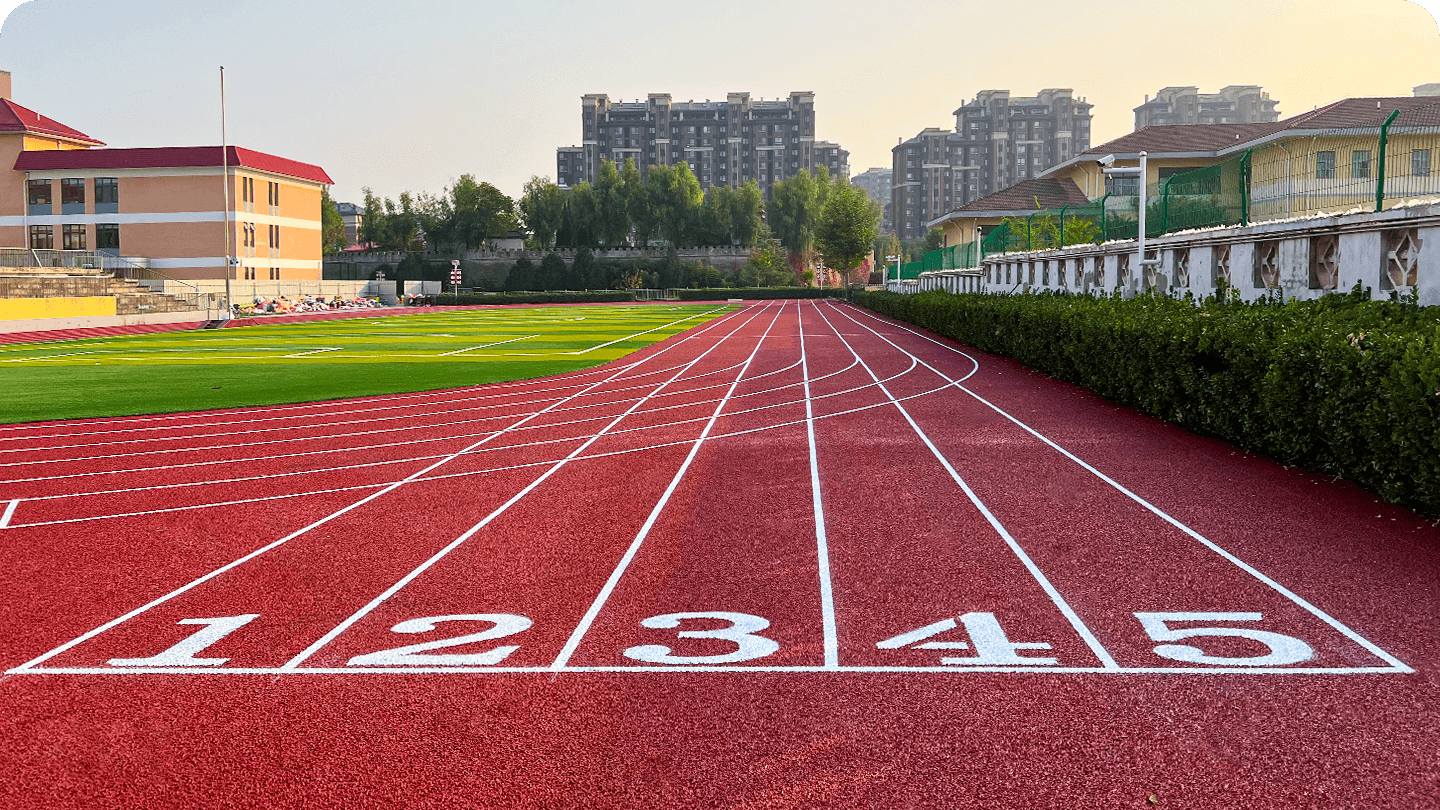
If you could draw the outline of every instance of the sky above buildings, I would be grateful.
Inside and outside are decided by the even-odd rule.
[[[1,3],[0,68],[13,72],[15,101],[118,147],[215,144],[220,142],[219,65],[226,65],[229,142],[320,165],[335,179],[335,198],[358,201],[364,185],[387,197],[406,190],[437,192],[465,172],[515,195],[531,175],[555,176],[555,147],[580,143],[580,95],[593,92],[628,101],[667,91],[676,101],[718,99],[735,90],[770,99],[805,89],[817,93],[817,136],[849,149],[852,173],[890,164],[890,147],[926,127],[953,128],[953,110],[980,90],[998,88],[1023,96],[1045,87],[1069,87],[1094,104],[1094,143],[1131,132],[1134,107],[1164,85],[1193,85],[1208,93],[1228,84],[1260,84],[1277,100],[1283,117],[1347,96],[1409,96],[1414,85],[1440,81],[1440,29],[1432,13],[1409,0],[994,0],[883,2],[864,0],[729,0],[721,4],[555,0],[443,2],[439,0],[35,0]],[[1440,12],[1440,0],[1424,0],[1424,6]]]

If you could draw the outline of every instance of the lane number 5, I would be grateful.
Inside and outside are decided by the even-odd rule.
[[[1189,663],[1222,666],[1285,666],[1309,660],[1315,655],[1312,648],[1300,639],[1273,632],[1244,627],[1226,627],[1206,626],[1173,628],[1168,625],[1174,622],[1253,622],[1262,620],[1262,613],[1230,612],[1136,612],[1135,615],[1149,636],[1155,641],[1172,642],[1195,638],[1212,637],[1232,637],[1252,640],[1268,648],[1268,653],[1256,656],[1236,657],[1207,655],[1201,648],[1186,644],[1163,643],[1154,647],[1155,654],[1164,658]]]

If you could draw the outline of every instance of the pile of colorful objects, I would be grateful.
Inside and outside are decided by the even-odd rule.
[[[255,297],[253,305],[240,307],[238,311],[240,315],[285,314],[371,308],[383,306],[378,298],[367,298],[361,297],[347,298],[340,296],[307,296],[295,300],[282,296],[275,298],[268,298]]]

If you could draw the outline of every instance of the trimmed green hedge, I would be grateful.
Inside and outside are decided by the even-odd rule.
[[[442,294],[434,296],[436,305],[551,304],[629,302],[634,300],[634,296],[627,292],[507,292],[488,294],[472,294],[456,296],[449,294]]]
[[[1056,378],[1089,388],[1107,399],[1294,466],[1347,478],[1387,499],[1432,515],[1440,515],[1440,309],[1393,302],[1373,302],[1358,291],[1307,302],[1193,302],[1146,295],[1129,300],[1056,294],[859,293],[853,300],[873,311],[932,330],[989,353],[1009,357]]]
[[[841,288],[815,288],[793,287],[755,288],[727,288],[681,289],[675,290],[680,301],[692,301],[726,300],[732,298],[751,300],[772,299],[808,299],[834,297],[841,298],[845,297],[845,290]]]

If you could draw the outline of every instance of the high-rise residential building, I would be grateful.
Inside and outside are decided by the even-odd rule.
[[[1230,123],[1266,123],[1279,121],[1278,104],[1258,85],[1230,85],[1213,94],[1202,94],[1193,86],[1163,88],[1152,98],[1147,95],[1143,104],[1135,108],[1135,131],[1147,126],[1166,125]]]
[[[1043,89],[1035,97],[1011,97],[1007,90],[986,90],[953,112],[956,120],[954,132],[930,127],[892,149],[892,218],[895,233],[902,239],[922,239],[929,222],[962,205],[1031,178],[1089,148],[1092,106],[1082,98],[1076,99],[1071,89]]]
[[[851,178],[851,184],[864,190],[869,197],[881,205],[883,210],[879,231],[883,234],[892,232],[893,226],[891,219],[891,193],[893,172],[890,168],[875,167],[868,170]]]
[[[654,165],[688,164],[705,190],[716,185],[738,187],[754,179],[769,200],[772,185],[805,169],[814,172],[824,165],[832,175],[849,176],[848,152],[837,144],[816,139],[814,93],[796,91],[784,99],[752,100],[749,93],[729,93],[725,101],[673,102],[669,94],[650,94],[645,101],[612,102],[606,94],[588,94],[582,97],[582,145],[557,148],[557,183],[564,187],[595,180],[603,160],[611,160],[620,166],[632,158],[643,171]]]

